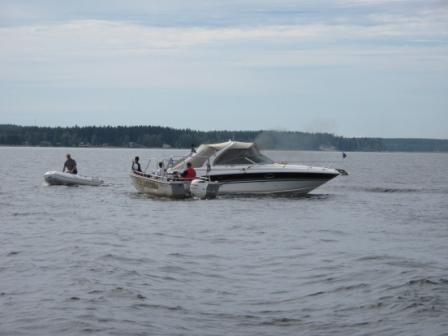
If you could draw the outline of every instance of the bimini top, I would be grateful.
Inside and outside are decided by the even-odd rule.
[[[262,164],[268,164],[273,163],[273,161],[261,153],[255,143],[232,141],[213,144],[204,144],[199,147],[196,153],[194,153],[188,157],[178,162],[172,169],[178,169],[184,166],[187,162],[191,162],[194,167],[198,168],[202,167],[207,163],[213,166],[220,165],[239,165]]]

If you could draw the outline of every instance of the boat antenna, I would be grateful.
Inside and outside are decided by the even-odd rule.
[[[151,162],[151,159],[149,159],[147,164],[144,170],[145,174],[146,173]]]
[[[211,170],[211,168],[210,159],[207,160],[206,168],[207,176],[208,174]]]
[[[174,165],[174,159],[171,157],[170,157],[167,164],[167,169],[173,167]]]

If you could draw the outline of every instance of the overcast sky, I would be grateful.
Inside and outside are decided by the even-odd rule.
[[[0,124],[65,126],[78,125],[157,125],[206,130],[217,129],[266,129],[328,132],[346,136],[411,137],[448,138],[448,0],[442,0],[197,0],[79,0],[75,1],[49,0],[0,0]]]

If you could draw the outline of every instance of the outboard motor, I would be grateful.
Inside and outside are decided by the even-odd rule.
[[[219,190],[220,185],[219,182],[213,182],[206,179],[198,178],[192,181],[190,185],[190,191],[193,197],[195,197],[201,199],[211,199],[216,198],[217,195]]]

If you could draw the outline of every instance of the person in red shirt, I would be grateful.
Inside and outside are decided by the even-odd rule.
[[[180,176],[185,180],[191,181],[192,180],[196,177],[196,172],[191,163],[192,162],[188,162],[187,165],[187,169],[182,172]]]

